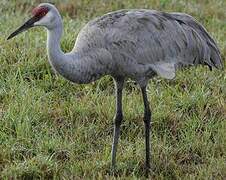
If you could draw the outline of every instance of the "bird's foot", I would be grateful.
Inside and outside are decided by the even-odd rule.
[[[117,169],[115,165],[114,166],[112,165],[110,170],[110,174],[111,176],[115,176],[116,172],[117,174]]]
[[[145,164],[144,171],[146,179],[147,178],[151,175],[152,171],[152,169],[149,162],[148,165],[146,162]]]

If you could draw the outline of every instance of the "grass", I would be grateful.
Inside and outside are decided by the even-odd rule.
[[[132,81],[128,82],[124,93],[123,102],[125,119],[122,125],[122,132],[117,157],[118,165],[116,175],[112,177],[109,171],[115,100],[113,83],[111,77],[105,77],[90,85],[74,85],[61,77],[54,74],[47,60],[45,46],[46,34],[42,28],[36,28],[20,35],[11,41],[6,41],[7,35],[24,21],[30,14],[31,9],[41,1],[15,0],[8,1],[2,0],[0,4],[1,9],[0,16],[0,150],[0,179],[132,179],[144,179],[144,155],[143,108],[141,94]],[[148,95],[150,99],[153,112],[152,133],[152,172],[150,176],[153,179],[226,179],[226,71],[209,71],[205,66],[178,71],[176,78],[172,81],[156,78],[150,81],[148,89]],[[149,8],[167,11],[174,11],[185,12],[194,16],[203,24],[218,43],[222,53],[222,57],[226,57],[226,16],[225,12],[226,4],[224,0],[209,1],[195,0],[188,1],[182,0],[177,1],[171,0],[124,0],[88,0],[64,1],[56,0],[55,3],[63,15],[65,28],[64,36],[62,40],[62,48],[65,52],[72,49],[76,35],[82,27],[88,20],[107,12],[123,8]]]

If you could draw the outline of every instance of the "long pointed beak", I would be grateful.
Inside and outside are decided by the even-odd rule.
[[[8,40],[12,38],[22,32],[25,31],[34,26],[34,24],[37,20],[38,19],[34,16],[28,20],[21,26],[11,34],[9,36],[7,39]]]

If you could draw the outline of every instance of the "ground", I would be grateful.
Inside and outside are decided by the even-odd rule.
[[[44,28],[34,28],[10,41],[6,41],[7,36],[17,27],[31,15],[31,9],[42,1],[36,0],[31,1],[25,0],[1,0],[0,5],[0,132],[0,179],[112,179],[116,178],[123,179],[144,179],[144,149],[143,105],[141,94],[134,82],[128,81],[125,89],[123,98],[124,120],[122,126],[122,133],[119,145],[117,158],[118,166],[114,177],[110,172],[111,159],[110,158],[115,106],[114,86],[111,77],[105,77],[88,85],[82,85],[72,84],[60,76],[55,75],[48,62],[45,48],[46,34]],[[151,144],[152,171],[149,178],[156,179],[226,179],[226,71],[209,71],[207,67],[195,67],[177,72],[177,77],[171,81],[158,78],[151,80],[148,87],[148,95],[153,113]],[[86,0],[66,1],[54,0],[55,4],[59,9],[64,19],[64,36],[62,40],[62,49],[66,52],[72,49],[77,34],[81,28],[89,20],[110,11],[125,8],[146,8],[172,12],[172,11],[183,12],[190,14],[203,24],[218,43],[224,60],[226,55],[226,0],[181,0],[177,1],[173,0]]]

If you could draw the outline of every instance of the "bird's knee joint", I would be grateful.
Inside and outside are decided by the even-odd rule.
[[[146,110],[148,111],[145,111],[144,116],[147,117],[151,117],[152,114],[150,110]]]
[[[115,118],[115,125],[120,125],[123,119],[123,114],[121,113],[116,113],[114,120]]]
[[[150,122],[150,118],[144,118],[143,122],[144,120],[144,124],[150,124],[151,120]]]
[[[145,111],[144,116],[144,123],[146,124],[150,124],[151,118],[151,111]]]

